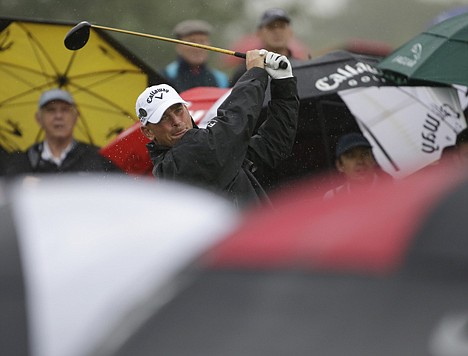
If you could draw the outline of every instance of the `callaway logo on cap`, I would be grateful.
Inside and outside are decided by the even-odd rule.
[[[146,125],[148,122],[156,124],[159,122],[166,109],[175,104],[181,103],[187,105],[189,104],[182,99],[175,89],[166,84],[161,84],[146,88],[139,96],[136,102],[136,113],[139,118],[142,125]]]

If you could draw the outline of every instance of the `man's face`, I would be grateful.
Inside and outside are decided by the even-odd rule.
[[[72,138],[73,134],[73,130],[78,118],[78,111],[74,106],[62,101],[51,101],[41,108],[36,114],[36,119],[38,123],[44,131],[47,140],[67,140]]]
[[[347,151],[339,157],[336,163],[338,171],[344,174],[348,181],[362,183],[370,182],[374,179],[374,175],[377,168],[378,167],[370,148],[366,147],[356,147]]]
[[[147,123],[147,125],[140,128],[146,137],[162,146],[171,147],[175,145],[183,136],[188,130],[193,128],[190,113],[184,104],[174,104],[165,111],[159,123],[155,124],[151,123]]]
[[[292,30],[289,23],[281,20],[277,20],[270,23],[269,24],[258,29],[257,34],[262,43],[267,50],[277,52],[283,54],[287,51],[289,42],[292,36]]]
[[[180,44],[176,44],[176,52],[188,63],[194,66],[205,64],[208,59],[208,52],[207,50]],[[209,35],[200,33],[194,33],[181,38],[181,40],[205,45],[210,45]]]

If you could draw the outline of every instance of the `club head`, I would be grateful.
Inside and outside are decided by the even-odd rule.
[[[89,38],[91,25],[88,21],[82,21],[71,29],[66,35],[64,41],[65,47],[70,50],[76,50],[80,49],[85,46]]]

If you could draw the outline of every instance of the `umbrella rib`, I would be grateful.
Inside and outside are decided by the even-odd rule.
[[[377,138],[372,132],[368,126],[361,120],[360,123],[368,133],[373,139],[374,141],[379,147],[381,151],[390,163],[396,172],[400,171],[400,168],[390,156],[388,153]]]
[[[67,78],[67,76],[76,57],[77,53],[75,50],[72,54],[72,55],[63,74],[64,77]]]
[[[117,105],[113,102],[106,98],[96,92],[89,90],[89,86],[85,87],[80,86],[70,81],[67,86],[73,87],[79,91],[84,92],[100,100],[105,103],[107,103],[110,107],[117,108],[117,111],[127,116],[136,121],[131,114],[122,108]],[[86,119],[83,115],[80,114],[80,120],[83,124],[85,133],[92,144],[94,144],[93,140],[90,133],[90,129]]]
[[[0,68],[0,71],[2,71],[13,78],[31,88],[29,90],[25,91],[18,93],[18,94],[5,99],[4,101],[0,102],[0,107],[9,102],[22,97],[30,93],[47,87],[51,83],[46,82],[44,85],[36,86],[32,83],[25,80],[24,78],[17,75],[15,73],[5,69],[6,68]],[[9,65],[13,68],[18,68],[30,73],[35,74],[39,74],[46,77],[43,73],[40,73],[29,68],[13,65]],[[53,79],[51,76],[49,79]],[[0,63],[0,65],[4,63]]]
[[[44,58],[46,58],[51,66],[55,72],[56,76],[59,73],[57,68],[55,64],[52,60],[48,53],[47,53],[42,45],[32,34],[26,27],[21,24],[18,25],[23,28],[31,45],[31,47],[36,57],[38,63],[41,68],[43,69],[42,73],[46,73],[44,64],[39,53],[43,54]]]
[[[423,106],[428,110],[432,112],[434,108],[422,101],[416,96],[409,92],[404,89],[405,88],[400,86],[396,86],[392,88],[394,88],[399,91],[403,92],[408,98],[413,100],[419,103]],[[396,113],[405,108],[401,105],[397,105],[396,107],[392,108],[388,111],[392,113]],[[455,132],[459,132],[443,118],[440,119],[451,129]],[[376,119],[377,118],[373,118],[369,121],[375,121]]]
[[[38,74],[45,77],[49,77],[51,78],[54,76],[48,75],[48,74],[41,71],[39,71],[33,68],[27,67],[13,63],[6,62],[0,61],[0,65],[2,65],[5,67],[10,67],[12,68],[24,70],[25,72],[29,72],[34,74]]]
[[[437,34],[439,33],[427,32],[423,32],[423,34],[428,35],[432,37],[435,37],[447,40],[447,42],[459,42],[465,44],[466,42],[466,40],[457,39],[455,38],[451,38],[445,35]]]
[[[124,73],[128,73],[133,71],[122,70],[118,71],[108,71],[103,73],[111,74],[107,78],[99,79],[85,87],[77,85],[75,81],[76,78],[84,78],[87,76],[96,76],[92,73],[87,73],[86,75],[76,76],[72,78],[68,84],[69,86],[74,87],[80,91],[85,92],[96,97],[103,102],[108,104],[112,107],[117,109],[117,111],[125,115],[131,116],[133,120],[134,119],[132,115],[126,110],[114,102],[111,101],[101,95],[97,92],[89,90],[98,85],[102,84],[102,80],[109,80],[113,78],[113,77],[117,77]],[[141,72],[135,71],[136,74]]]
[[[109,74],[109,78],[104,78],[104,80],[123,74],[132,74],[130,73],[138,74],[142,74],[142,72],[137,70],[136,70],[117,69],[119,70],[109,70],[92,72],[88,72],[84,74],[76,75],[72,77],[74,80],[78,79],[82,79],[88,77],[95,77],[100,74],[105,75],[105,74]],[[97,81],[91,85],[98,84],[103,80],[102,78],[95,80]]]

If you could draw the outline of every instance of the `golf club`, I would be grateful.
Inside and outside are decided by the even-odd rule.
[[[126,30],[92,24],[86,21],[82,21],[71,29],[66,35],[64,41],[65,47],[70,50],[78,50],[85,46],[88,41],[90,34],[90,27],[94,28],[104,30],[133,35],[150,38],[158,40],[200,48],[212,51],[235,56],[241,58],[246,58],[246,54],[241,52],[237,52],[211,46],[185,41],[159,36]],[[286,62],[280,62],[280,69],[287,69],[288,63]]]

